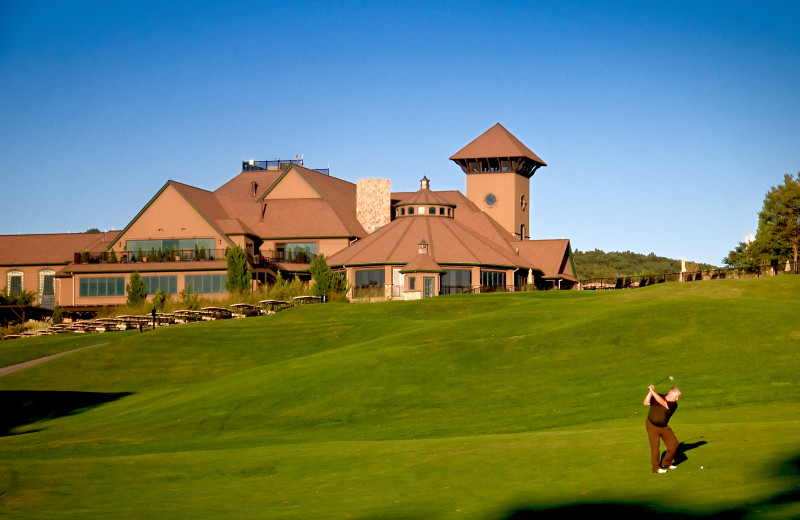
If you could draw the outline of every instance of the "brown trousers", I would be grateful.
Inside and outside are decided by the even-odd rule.
[[[668,426],[660,427],[655,425],[646,418],[646,426],[651,452],[651,461],[653,473],[662,467],[668,467],[672,463],[679,445],[679,442],[672,429]],[[667,449],[663,461],[661,460],[660,449],[660,441],[662,438]]]

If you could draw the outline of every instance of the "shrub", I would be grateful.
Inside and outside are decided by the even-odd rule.
[[[127,303],[130,306],[137,306],[146,300],[147,294],[146,287],[137,270],[131,274],[130,283],[125,287],[128,294]]]
[[[179,294],[181,298],[181,304],[184,309],[193,310],[200,310],[200,301],[199,294],[193,291],[192,284],[188,284]]]
[[[53,310],[53,312],[51,320],[52,324],[59,324],[63,323],[63,308],[60,306],[56,305]]]
[[[154,307],[157,311],[163,311],[171,299],[171,296],[159,289],[155,294],[153,299],[153,303]]]

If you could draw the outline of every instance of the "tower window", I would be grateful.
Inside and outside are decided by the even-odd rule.
[[[485,202],[488,206],[492,206],[496,204],[497,200],[495,195],[491,193],[488,193],[485,198]]]

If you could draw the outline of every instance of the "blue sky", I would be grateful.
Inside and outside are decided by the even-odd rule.
[[[91,228],[122,229],[170,178],[212,191],[240,172],[242,160],[304,157],[306,167],[330,167],[333,175],[353,182],[364,177],[389,178],[395,191],[416,190],[425,174],[435,190],[466,189],[464,174],[447,158],[498,121],[549,164],[536,173],[531,182],[532,238],[570,238],[574,249],[648,253],[720,265],[723,257],[757,227],[757,216],[768,188],[800,170],[800,2],[391,2],[50,2],[0,0],[0,234],[78,232]]]

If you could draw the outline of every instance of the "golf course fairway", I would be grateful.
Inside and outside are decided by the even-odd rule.
[[[538,292],[443,296],[415,302],[304,305],[266,316],[92,335],[72,334],[0,342],[0,368],[72,350],[76,351],[0,377],[0,516],[24,519],[256,518],[275,519],[511,519],[598,515],[614,518],[791,518],[800,516],[800,404],[796,398],[800,376],[800,275],[768,278],[661,284],[635,290]],[[656,389],[663,394],[674,384],[683,392],[671,425],[681,442],[676,469],[662,475],[651,473],[645,424],[647,385],[673,375]]]

